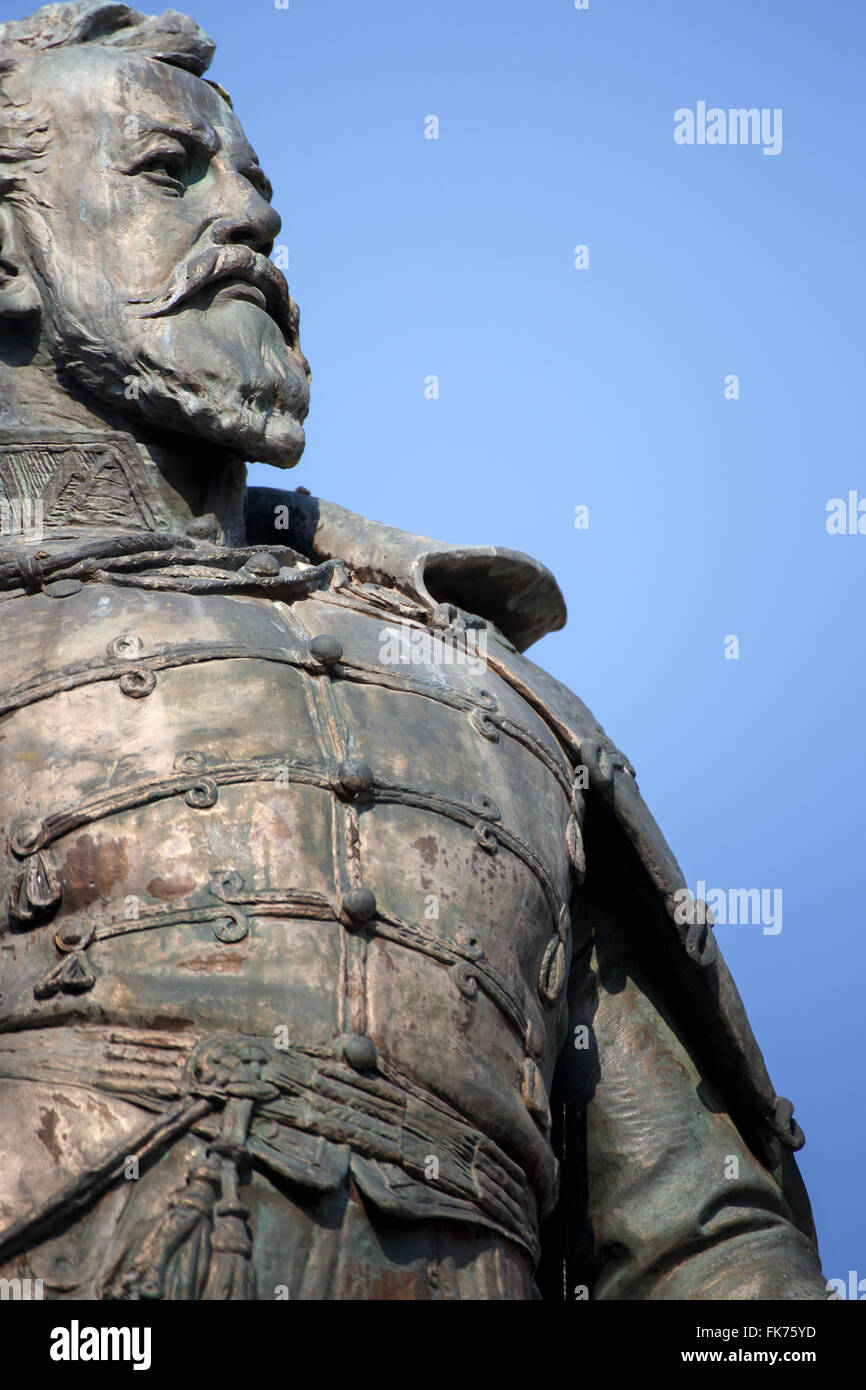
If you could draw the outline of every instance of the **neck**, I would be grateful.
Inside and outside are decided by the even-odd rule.
[[[110,412],[63,389],[54,376],[33,364],[12,370],[4,363],[0,371],[0,499],[25,503],[41,501],[45,533],[139,530],[186,532],[237,545],[244,541],[245,462],[193,437],[167,433],[148,427],[134,416]]]

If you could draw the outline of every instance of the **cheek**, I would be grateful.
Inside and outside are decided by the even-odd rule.
[[[61,307],[81,306],[89,318],[102,312],[122,295],[130,269],[130,258],[113,233],[108,231],[94,217],[83,223],[77,218],[52,218],[43,240],[34,247],[34,256]]]
[[[178,266],[188,258],[196,242],[195,210],[184,199],[168,197],[147,186],[130,180],[120,185],[109,181],[102,187],[84,184],[80,193],[73,194],[57,220],[59,225],[51,244],[63,244],[66,260],[81,269],[83,277],[111,286],[114,298],[132,299],[157,293],[176,273]]]

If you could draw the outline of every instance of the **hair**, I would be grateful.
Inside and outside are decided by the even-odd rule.
[[[216,45],[191,18],[169,9],[159,16],[148,16],[126,5],[105,0],[73,0],[69,3],[48,4],[23,19],[0,24],[0,196],[17,202],[35,197],[30,175],[39,172],[51,140],[48,116],[27,97],[12,98],[7,79],[27,61],[56,50],[86,45],[95,45],[180,67],[200,77],[208,69]],[[217,83],[209,82],[230,106],[230,97]]]

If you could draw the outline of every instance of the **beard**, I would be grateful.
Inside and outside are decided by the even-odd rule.
[[[303,426],[309,404],[308,366],[297,343],[297,311],[286,290],[287,319],[285,332],[268,312],[245,300],[225,298],[210,303],[223,285],[175,289],[145,303],[104,300],[104,286],[87,301],[85,290],[77,284],[71,301],[68,282],[61,293],[50,297],[45,305],[45,339],[57,367],[75,384],[115,411],[139,416],[160,429],[194,436],[245,459],[291,468],[301,457],[305,441]],[[103,306],[97,318],[93,303]]]

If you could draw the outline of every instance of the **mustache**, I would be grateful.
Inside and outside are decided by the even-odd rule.
[[[291,296],[284,276],[268,258],[243,244],[229,243],[204,248],[179,265],[168,281],[155,295],[129,301],[130,305],[136,306],[140,317],[149,318],[164,316],[210,287],[226,280],[241,280],[258,288],[265,297],[270,315],[278,324],[289,347],[299,352],[299,309]]]

